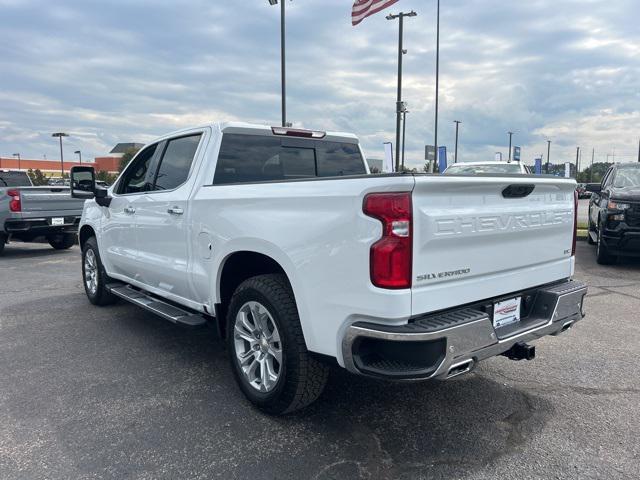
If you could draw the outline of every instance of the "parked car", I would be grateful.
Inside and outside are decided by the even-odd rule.
[[[616,164],[610,167],[603,178],[601,184],[588,184],[587,188],[593,193],[589,204],[589,218],[588,243],[596,245],[597,262],[601,264],[614,264],[619,256],[640,256],[640,164],[632,163],[630,164]]]
[[[583,183],[578,183],[576,189],[578,196],[579,199],[591,198],[591,193],[592,192],[587,189],[587,184]]]
[[[575,182],[566,179],[525,176],[439,176],[405,173],[370,175],[356,136],[348,134],[229,123],[184,130],[164,136],[142,149],[108,191],[95,186],[95,172],[88,166],[72,168],[72,196],[86,199],[80,230],[83,284],[90,303],[105,306],[120,297],[180,325],[195,326],[211,322],[227,342],[231,368],[244,395],[259,408],[274,415],[289,412],[314,402],[323,389],[331,361],[356,374],[392,380],[448,379],[471,371],[479,361],[501,354],[516,360],[534,358],[534,346],[524,342],[565,331],[583,317],[584,284],[573,280],[576,218]]]
[[[50,177],[47,182],[48,185],[53,186],[69,186],[70,182],[68,178],[56,177]]]
[[[455,174],[480,174],[484,173],[489,174],[530,174],[531,172],[527,166],[518,162],[486,161],[488,162],[463,162],[455,163],[447,167],[443,173],[448,175]]]
[[[69,194],[70,188],[50,186],[34,187],[26,172],[0,170],[0,255],[3,251],[6,243],[12,240],[20,240],[28,243],[44,236],[51,246],[56,249],[68,249],[76,242],[76,234],[83,206],[83,201],[70,198]]]

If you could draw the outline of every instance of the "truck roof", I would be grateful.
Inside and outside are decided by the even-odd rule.
[[[226,133],[253,134],[256,135],[274,135],[272,128],[286,128],[284,127],[273,126],[259,124],[255,124],[243,122],[214,122],[194,127],[186,128],[162,135],[160,138],[174,136],[193,129],[194,128],[210,128],[216,131]],[[319,131],[325,134],[320,140],[359,144],[358,137],[351,133],[319,130],[310,130],[313,131]],[[292,127],[291,130],[302,130]]]

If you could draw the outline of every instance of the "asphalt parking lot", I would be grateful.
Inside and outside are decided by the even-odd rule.
[[[82,290],[78,247],[59,253],[44,245],[10,244],[0,262],[0,479],[56,479],[319,478],[453,478],[476,479],[513,478],[637,478],[640,461],[640,392],[637,353],[640,342],[640,261],[607,267],[596,265],[592,247],[581,241],[578,246],[577,278],[590,284],[586,318],[566,334],[537,341],[537,358],[531,362],[514,362],[501,357],[485,361],[472,374],[446,382],[411,384],[387,384],[360,378],[334,370],[327,389],[315,406],[285,418],[267,418],[250,407],[236,387],[220,343],[209,330],[186,331],[125,303],[100,309],[89,304]]]

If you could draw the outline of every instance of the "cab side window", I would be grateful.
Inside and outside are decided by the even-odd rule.
[[[169,190],[174,189],[183,184],[187,180],[202,134],[196,134],[177,138],[169,140],[166,147],[160,163],[154,184],[154,190]]]
[[[141,151],[134,159],[123,174],[122,180],[119,182],[118,191],[119,194],[126,194],[141,193],[150,189],[148,182],[147,174],[158,144],[154,144]]]

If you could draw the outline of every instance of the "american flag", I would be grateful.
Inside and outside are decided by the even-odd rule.
[[[352,12],[352,26],[358,25],[358,24],[367,17],[376,13],[396,3],[399,0],[356,0],[353,5]]]

